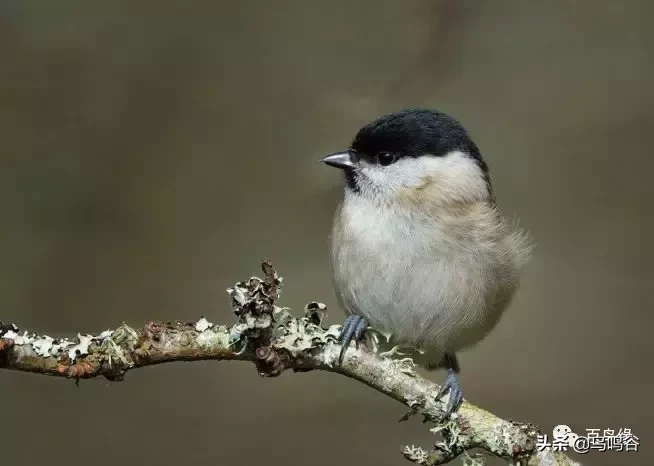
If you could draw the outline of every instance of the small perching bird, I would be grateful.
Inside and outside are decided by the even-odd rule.
[[[334,283],[338,299],[347,316],[343,327],[341,361],[352,340],[361,341],[368,326],[381,332],[391,334],[393,343],[410,345],[424,350],[426,369],[446,368],[447,378],[436,398],[450,392],[447,415],[455,412],[462,400],[462,392],[456,375],[459,371],[456,353],[481,341],[495,326],[517,290],[520,276],[531,249],[527,236],[497,210],[487,166],[478,148],[457,120],[441,112],[424,109],[410,109],[384,116],[361,128],[348,150],[323,157],[322,162],[345,171],[344,197],[335,214],[331,238],[331,254]]]

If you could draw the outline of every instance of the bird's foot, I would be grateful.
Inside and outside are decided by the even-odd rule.
[[[361,316],[354,314],[349,314],[344,323],[340,339],[342,346],[339,358],[339,364],[342,364],[345,353],[352,340],[354,340],[357,348],[360,342],[364,339],[365,331],[368,326],[368,322]]]
[[[447,377],[436,396],[436,400],[440,400],[445,394],[449,392],[449,401],[444,413],[444,420],[448,418],[457,411],[463,399],[463,394],[457,375],[453,369],[447,368]]]

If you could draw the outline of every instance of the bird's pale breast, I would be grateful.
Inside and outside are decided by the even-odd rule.
[[[515,291],[514,265],[506,259],[506,249],[502,236],[497,235],[497,225],[488,225],[488,233],[484,232],[486,219],[470,218],[471,225],[465,225],[459,220],[455,225],[443,220],[398,214],[391,209],[375,209],[346,200],[337,213],[332,236],[332,257],[335,288],[341,304],[346,313],[356,313],[366,318],[372,327],[393,334],[395,342],[455,351],[471,345],[482,339],[495,324]]]

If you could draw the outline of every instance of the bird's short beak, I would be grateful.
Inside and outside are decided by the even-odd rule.
[[[358,164],[358,157],[354,151],[345,151],[331,154],[321,159],[321,161],[330,166],[342,169],[353,168]]]

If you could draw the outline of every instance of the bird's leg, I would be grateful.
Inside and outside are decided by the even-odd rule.
[[[354,314],[349,314],[344,323],[340,339],[342,343],[341,351],[339,357],[339,364],[342,364],[345,353],[353,338],[358,349],[359,342],[363,340],[366,328],[368,327],[368,322],[361,316]]]
[[[436,396],[437,400],[441,399],[445,394],[449,392],[449,399],[447,407],[446,407],[444,419],[448,418],[457,411],[463,399],[463,395],[457,375],[460,371],[458,361],[455,354],[451,353],[445,353],[443,362],[446,369],[447,377]]]

